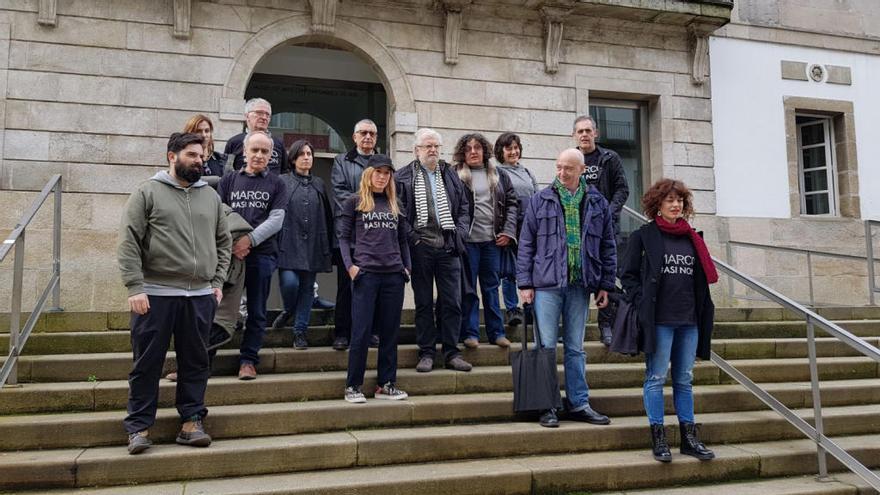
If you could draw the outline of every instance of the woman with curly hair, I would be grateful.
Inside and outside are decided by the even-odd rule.
[[[641,227],[630,237],[624,262],[624,271],[621,279],[628,301],[636,307],[642,335],[641,348],[646,357],[646,370],[643,393],[644,403],[651,430],[653,457],[660,462],[669,462],[673,459],[665,436],[663,388],[671,363],[673,387],[673,401],[680,427],[681,453],[702,460],[714,459],[714,453],[701,443],[695,423],[692,387],[694,358],[709,359],[715,307],[710,297],[709,284],[717,282],[718,275],[703,238],[687,222],[694,214],[692,193],[682,181],[661,178],[642,197],[642,210],[652,221]]]
[[[498,170],[490,161],[490,145],[481,133],[464,134],[458,141],[453,154],[454,167],[465,187],[470,200],[470,214],[471,222],[466,240],[466,249],[468,266],[463,276],[471,277],[466,281],[475,291],[478,277],[482,297],[486,330],[489,342],[502,347],[509,347],[510,343],[505,334],[498,293],[501,255],[501,249],[516,242],[518,200],[510,179],[505,172]],[[479,300],[476,294],[463,296],[461,335],[467,348],[479,347]]]

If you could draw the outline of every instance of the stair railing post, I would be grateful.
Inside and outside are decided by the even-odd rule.
[[[807,252],[806,256],[807,260],[808,277],[809,297],[810,306],[815,308],[814,290],[813,277],[812,260],[811,253]]]
[[[18,344],[21,325],[21,306],[24,263],[25,235],[26,231],[23,231],[15,242],[13,275],[12,296],[10,316],[10,332],[9,345],[12,363],[12,367],[7,380],[7,385],[17,385],[17,360],[19,352]]]
[[[820,442],[824,437],[824,430],[819,383],[814,323],[812,318],[807,316],[806,320],[807,326],[807,339],[811,380],[812,398],[814,413],[814,425],[816,432],[817,453],[819,473],[819,479],[828,478],[826,451]]]
[[[48,311],[62,311],[60,302],[61,286],[61,247],[62,201],[62,180],[60,176],[55,186],[54,203],[53,242],[53,276],[57,276],[58,279],[53,289],[53,299],[52,308]]]
[[[873,243],[871,221],[869,220],[864,220],[865,229],[866,251],[867,267],[868,281],[869,301],[872,306],[876,304],[875,299],[875,294],[876,288],[875,283],[874,264]]]

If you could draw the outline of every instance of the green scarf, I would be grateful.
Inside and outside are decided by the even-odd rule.
[[[568,280],[571,285],[581,282],[582,263],[581,258],[581,241],[580,204],[587,186],[583,177],[581,177],[578,188],[573,195],[556,177],[553,186],[559,195],[564,212],[567,252]]]

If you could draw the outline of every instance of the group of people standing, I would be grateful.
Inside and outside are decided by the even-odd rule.
[[[439,345],[444,368],[465,372],[472,370],[460,348],[480,346],[479,306],[482,299],[488,342],[503,348],[511,346],[504,327],[521,324],[526,316],[519,302],[532,305],[543,347],[554,348],[559,335],[564,347],[566,410],[541,410],[540,425],[557,428],[560,418],[606,425],[611,420],[590,406],[583,343],[590,296],[595,296],[602,342],[609,346],[613,319],[608,300],[622,296],[638,307],[639,345],[648,358],[644,394],[657,460],[671,460],[664,434],[662,387],[671,362],[676,409],[682,428],[682,453],[710,459],[712,453],[699,442],[693,418],[692,369],[695,357],[707,357],[714,313],[707,285],[718,278],[703,241],[685,221],[693,215],[692,194],[680,181],[665,179],[653,185],[643,199],[643,209],[655,219],[630,237],[623,270],[618,274],[619,217],[629,192],[619,155],[597,145],[597,123],[587,115],[573,122],[574,147],[558,154],[555,181],[541,190],[534,175],[520,163],[524,145],[515,133],[502,133],[492,146],[481,133],[464,134],[453,147],[451,164],[441,160],[442,135],[426,127],[415,132],[412,162],[397,168],[389,157],[376,152],[378,126],[367,118],[354,125],[354,147],[334,160],[329,188],[312,173],[315,149],[301,139],[286,147],[268,132],[271,104],[259,97],[245,103],[247,131],[228,140],[224,155],[214,150],[212,121],[198,114],[168,140],[168,168],[140,186],[127,203],[120,234],[119,263],[130,297],[133,357],[126,428],[132,455],[149,448],[148,430],[155,420],[159,378],[172,334],[177,354],[177,405],[182,424],[177,443],[204,447],[212,443],[201,422],[205,415],[204,394],[213,354],[211,333],[224,307],[237,309],[243,291],[247,314],[240,347],[238,379],[254,380],[267,322],[266,305],[273,273],[277,270],[284,308],[272,326],[293,328],[294,348],[308,348],[307,332],[317,273],[338,269],[334,349],[350,351],[344,399],[352,403],[366,402],[363,386],[369,346],[378,347],[378,382],[372,398],[398,400],[408,397],[397,385],[397,344],[406,282],[413,286],[419,373],[433,371]],[[614,296],[619,275],[626,293]]]

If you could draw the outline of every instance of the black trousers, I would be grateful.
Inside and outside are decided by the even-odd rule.
[[[194,416],[203,417],[207,415],[204,398],[210,371],[209,353],[207,349],[210,331],[216,308],[216,301],[213,294],[195,297],[173,296],[148,296],[150,309],[145,315],[131,314],[131,342],[133,353],[133,366],[129,376],[129,397],[127,410],[128,414],[124,421],[125,430],[130,434],[150,428],[155,422],[161,374],[172,336],[174,340],[177,363],[176,406],[182,422]]]
[[[334,333],[336,338],[343,337],[350,340],[352,325],[352,317],[351,310],[352,302],[351,279],[345,268],[338,250],[334,252],[334,263],[336,263],[337,281],[337,289],[334,312]]]
[[[415,319],[419,357],[435,357],[438,325],[444,358],[447,361],[459,355],[458,343],[461,324],[461,283],[462,269],[459,257],[442,249],[419,244],[411,248],[413,270],[411,280],[416,309]],[[433,292],[435,281],[437,288],[437,303],[440,309],[435,322]]]
[[[396,384],[397,362],[397,349],[405,282],[403,273],[373,273],[361,272],[352,283],[352,307],[353,323],[348,365],[347,386],[359,387],[363,385],[370,340],[370,335],[374,333],[379,335],[379,344],[377,366],[378,382],[380,386],[390,382]]]
[[[613,326],[617,311],[617,307],[616,299],[609,298],[609,304],[604,308],[598,310],[597,318],[597,322],[600,328],[605,326],[609,327]],[[621,260],[626,248],[626,244],[618,233],[615,237],[618,258],[617,271],[616,275],[619,279],[623,271]],[[616,286],[614,290],[608,293],[622,294],[622,290]],[[616,227],[617,232],[619,229],[619,223]]]

